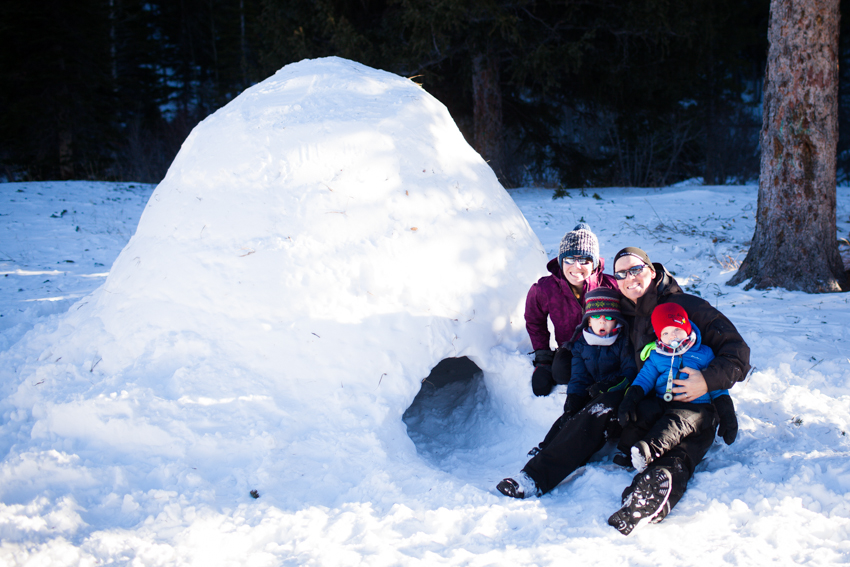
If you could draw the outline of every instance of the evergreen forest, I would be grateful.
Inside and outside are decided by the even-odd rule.
[[[505,186],[534,185],[559,188],[620,185],[659,186],[699,177],[708,185],[753,181],[759,176],[758,139],[766,55],[769,0],[0,0],[0,180],[90,179],[159,182],[191,129],[216,109],[287,64],[305,59],[335,55],[411,78],[445,104],[468,140],[491,164]],[[839,181],[850,173],[850,64],[850,19],[844,18],[841,31]]]

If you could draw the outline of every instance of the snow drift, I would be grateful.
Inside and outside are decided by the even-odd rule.
[[[527,340],[522,316],[525,293],[545,264],[545,252],[529,225],[486,163],[465,141],[444,106],[411,81],[336,57],[293,64],[248,90],[195,128],[145,209],[136,232],[115,263],[104,285],[72,309],[55,331],[30,338],[41,343],[40,362],[29,360],[13,403],[23,417],[31,407],[31,431],[45,467],[62,470],[68,453],[83,458],[91,466],[89,484],[101,483],[108,467],[128,523],[148,491],[173,488],[200,502],[244,500],[250,487],[272,495],[279,504],[357,498],[357,488],[375,474],[392,476],[405,463],[421,466],[401,419],[431,369],[444,358],[467,356],[481,368],[495,408],[509,418],[517,409],[517,384],[528,379]],[[20,497],[35,496],[44,486],[33,486]],[[131,467],[114,462],[118,453]]]

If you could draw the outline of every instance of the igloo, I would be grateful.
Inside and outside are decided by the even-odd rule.
[[[529,344],[523,318],[525,294],[546,265],[545,251],[514,203],[483,159],[467,144],[445,107],[412,81],[337,57],[293,63],[244,93],[196,126],[150,199],[134,236],[119,256],[103,286],[73,307],[54,330],[28,339],[42,354],[24,364],[13,404],[32,413],[33,450],[71,455],[90,463],[88,473],[125,495],[122,506],[132,511],[153,490],[175,490],[192,502],[216,501],[221,506],[257,488],[282,506],[353,499],[377,483],[382,491],[399,490],[424,470],[401,419],[429,372],[443,359],[468,356],[478,367],[501,420],[528,419]]]

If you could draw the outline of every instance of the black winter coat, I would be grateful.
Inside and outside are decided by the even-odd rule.
[[[656,340],[651,323],[651,314],[656,306],[668,302],[676,303],[684,309],[690,319],[702,332],[702,343],[712,349],[715,355],[709,366],[702,370],[709,391],[729,389],[737,382],[743,381],[750,370],[750,349],[731,321],[702,298],[684,293],[672,275],[659,263],[653,263],[656,274],[652,284],[636,304],[624,296],[621,302],[621,311],[629,326],[631,342],[634,346],[636,364],[639,369],[643,364],[639,354],[645,345]]]
[[[582,396],[587,396],[589,387],[596,383],[608,383],[612,386],[621,382],[624,377],[631,383],[637,374],[634,352],[631,346],[625,328],[614,343],[610,346],[588,345],[582,332],[572,345],[572,363],[570,380],[567,391],[568,395],[575,394]]]

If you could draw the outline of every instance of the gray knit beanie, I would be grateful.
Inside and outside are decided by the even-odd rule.
[[[597,237],[591,230],[588,224],[581,222],[573,230],[565,234],[560,244],[559,255],[558,260],[562,270],[564,257],[581,256],[592,258],[594,271],[599,265],[599,245]]]

